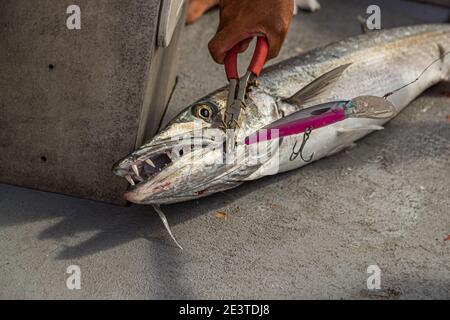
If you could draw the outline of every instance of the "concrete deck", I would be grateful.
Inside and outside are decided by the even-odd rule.
[[[151,208],[140,206],[123,208],[47,193],[0,185],[0,298],[214,298],[218,299],[239,298],[349,298],[353,299],[370,298],[450,298],[450,241],[443,240],[450,232],[450,125],[447,118],[450,113],[450,83],[431,88],[388,125],[384,131],[374,133],[358,143],[356,148],[310,165],[303,169],[249,183],[229,192],[192,202],[164,207],[176,237],[186,249],[181,251],[175,247]],[[199,23],[187,28],[181,47],[182,59],[179,72],[179,83],[172,100],[168,118],[199,97],[225,84],[223,69],[213,63],[207,52],[207,42],[214,32],[217,21],[217,11],[206,15]],[[347,36],[358,34],[360,30],[356,19],[373,1],[322,1],[322,10],[314,14],[302,13],[296,16],[290,33],[279,60]],[[383,27],[447,20],[449,10],[407,1],[376,1],[381,6]],[[376,263],[382,270],[382,291],[368,292],[366,288],[366,267]],[[65,269],[72,263],[81,267],[81,290],[67,290]],[[214,216],[218,210],[228,214],[227,222]]]

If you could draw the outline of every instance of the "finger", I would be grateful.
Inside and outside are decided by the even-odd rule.
[[[289,27],[289,23],[286,24],[277,26],[278,27],[271,30],[267,30],[267,38],[269,45],[269,47],[268,60],[272,59],[278,56],[284,41],[287,35],[287,34]]]
[[[240,48],[241,49],[246,50],[253,36],[252,34],[240,33],[236,33],[231,30],[224,28],[217,33],[211,40],[208,45],[209,50],[213,58],[217,63],[222,64],[228,51],[232,49],[235,46],[240,44],[244,40],[250,39],[250,41],[245,41]]]
[[[277,57],[281,49],[281,47],[282,41],[278,38],[280,37],[272,36],[268,36],[267,39],[268,39],[269,47],[268,57],[267,60],[273,59],[273,58]]]
[[[245,52],[248,48],[251,42],[252,42],[252,38],[247,39],[242,41],[238,44],[239,48],[238,52],[240,53]]]

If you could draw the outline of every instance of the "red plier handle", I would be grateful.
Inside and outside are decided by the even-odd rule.
[[[227,77],[229,81],[229,86],[226,110],[224,116],[224,124],[227,129],[234,129],[238,123],[242,105],[245,104],[244,100],[248,85],[249,82],[253,76],[259,76],[260,73],[266,61],[269,47],[266,37],[258,37],[255,51],[251,62],[245,75],[240,80],[238,73],[237,61],[238,51],[238,46],[236,46],[229,51],[225,59],[225,66]]]
[[[265,36],[258,36],[257,42],[254,54],[250,64],[247,70],[258,76],[263,68],[267,58],[269,49],[269,45],[267,40]],[[228,52],[226,56],[224,61],[227,78],[229,80],[239,80],[239,77],[237,63],[237,59],[239,46],[235,46]]]

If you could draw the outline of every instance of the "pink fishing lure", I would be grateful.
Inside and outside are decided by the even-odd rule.
[[[315,115],[314,114],[306,117],[294,119],[291,121],[278,121],[271,125],[263,129],[256,132],[245,139],[245,144],[249,145],[260,142],[293,135],[303,133],[309,128],[312,130],[320,128],[346,119],[346,115],[343,102],[339,102],[325,112]]]

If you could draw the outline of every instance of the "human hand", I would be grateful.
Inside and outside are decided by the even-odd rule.
[[[220,21],[217,33],[209,43],[209,50],[214,60],[218,63],[223,64],[227,52],[235,46],[239,44],[239,52],[245,51],[248,47],[253,37],[258,36],[266,36],[269,44],[269,49],[268,60],[277,56],[287,33],[293,14],[293,0],[220,0]]]

